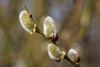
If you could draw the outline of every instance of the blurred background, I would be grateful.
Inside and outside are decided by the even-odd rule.
[[[47,47],[48,43],[41,35],[34,33],[31,35],[28,33],[24,31],[19,22],[19,14],[21,10],[25,9],[24,6],[26,5],[29,11],[32,13],[33,17],[36,21],[36,23],[42,31],[43,29],[42,30],[43,25],[42,18],[49,15],[50,16],[55,20],[55,22],[58,32],[59,36],[59,40],[57,42],[58,46],[62,48],[67,52],[70,48],[73,48],[77,50],[81,59],[80,63],[81,65],[81,67],[100,67],[100,24],[100,0],[0,0],[0,67],[74,67],[70,63],[64,60],[60,62],[59,63],[54,61],[49,58],[46,47]]]

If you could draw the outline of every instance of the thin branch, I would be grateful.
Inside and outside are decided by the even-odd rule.
[[[45,36],[43,32],[42,33],[38,26],[36,26],[36,33],[38,33],[42,36],[47,40],[49,41],[49,40],[56,45],[57,45],[55,40],[53,40],[49,38],[49,39]],[[68,59],[68,55],[67,57],[65,54],[64,59],[68,61],[75,67],[80,67],[80,64],[77,62],[73,62],[69,57]],[[31,17],[32,15],[32,13],[30,17],[34,23],[35,20]],[[30,13],[26,6],[25,5],[25,9]]]
[[[68,61],[75,67],[80,67],[80,64],[72,61],[65,55],[64,59]],[[51,39],[47,39],[43,33],[41,32],[39,28],[37,28],[38,30],[36,31],[46,39],[49,40]],[[55,42],[51,40],[55,45],[57,45],[56,42]]]

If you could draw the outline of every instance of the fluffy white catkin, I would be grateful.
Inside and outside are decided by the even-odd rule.
[[[36,31],[36,24],[35,24],[27,11],[28,10],[22,10],[19,15],[19,19],[22,27],[23,29],[31,34]]]
[[[53,43],[49,43],[47,48],[48,50],[48,54],[51,59],[56,60],[60,60],[64,59],[65,53],[65,52],[60,50],[60,48]]]
[[[49,16],[48,16],[44,19],[43,30],[44,35],[48,38],[53,35],[56,35],[57,32],[54,20]]]
[[[68,52],[68,56],[73,62],[77,62],[77,61],[79,58],[79,56],[76,50],[72,48],[71,49],[70,48]]]

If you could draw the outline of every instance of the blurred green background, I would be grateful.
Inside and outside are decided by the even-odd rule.
[[[59,36],[59,40],[57,42],[58,46],[62,48],[67,52],[71,47],[76,49],[79,53],[79,55],[81,58],[81,63],[80,61],[81,67],[100,67],[100,24],[100,0],[0,0],[0,67],[73,67],[71,64],[64,60],[59,63],[56,62],[52,60],[48,57],[48,54],[46,48],[48,44],[47,40],[44,39],[41,35],[34,33],[32,34],[34,35],[29,35],[28,33],[24,31],[19,22],[19,14],[21,10],[25,9],[24,6],[25,4],[29,10],[32,14],[34,18],[36,21],[36,23],[39,27],[42,30],[43,23],[42,18],[49,15],[50,16],[55,20],[55,22],[58,32]]]

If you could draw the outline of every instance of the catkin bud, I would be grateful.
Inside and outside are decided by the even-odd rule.
[[[43,32],[46,37],[51,39],[55,41],[59,38],[58,37],[56,27],[54,23],[54,20],[49,16],[47,16],[44,20],[43,28]]]
[[[65,52],[60,50],[60,48],[53,43],[49,43],[47,48],[48,50],[48,54],[50,58],[56,61],[61,61],[63,58],[64,60]]]
[[[69,57],[71,61],[75,62],[79,62],[80,59],[78,54],[76,50],[72,48],[70,50],[69,48],[68,55],[68,59]]]
[[[31,34],[34,32],[36,32],[36,24],[35,24],[30,16],[30,13],[27,12],[27,10],[22,10],[19,15],[19,19],[22,27],[23,29]]]

